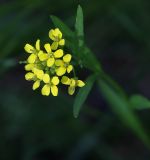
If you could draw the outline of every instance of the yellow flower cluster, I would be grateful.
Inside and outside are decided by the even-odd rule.
[[[58,86],[60,83],[66,85],[68,85],[68,94],[73,95],[77,86],[79,87],[83,87],[85,85],[83,81],[77,79],[79,78],[75,77],[71,78],[63,75],[68,74],[75,70],[74,69],[73,64],[72,66],[71,61],[72,57],[71,54],[65,54],[63,49],[62,49],[65,44],[65,39],[63,39],[62,32],[57,28],[49,31],[49,37],[52,41],[52,43],[47,43],[44,45],[44,49],[42,50],[40,46],[40,42],[39,38],[36,42],[35,47],[29,44],[26,44],[24,48],[26,52],[30,54],[26,62],[25,69],[27,72],[25,75],[25,79],[28,81],[33,81],[33,90],[35,90],[41,86],[39,85],[42,85],[41,94],[45,96],[49,96],[51,92],[53,96],[57,96],[58,94]]]

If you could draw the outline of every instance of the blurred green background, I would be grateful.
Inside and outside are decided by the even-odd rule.
[[[19,65],[18,62],[26,57],[23,47],[27,43],[33,44],[39,37],[43,42],[48,42],[48,33],[49,29],[54,27],[50,19],[49,15],[55,15],[59,17],[73,29],[75,21],[77,7],[79,3],[83,8],[85,19],[85,38],[88,45],[101,63],[105,71],[121,84],[128,94],[139,93],[150,98],[150,73],[149,75],[150,61],[150,0],[123,0],[119,1],[107,0],[83,0],[79,1],[67,0],[60,1],[52,0],[1,0],[0,3],[0,160],[101,160],[150,160],[150,151],[136,135],[124,124],[120,120],[111,110],[105,101],[95,85],[90,94],[82,110],[78,119],[73,118],[72,109],[74,98],[69,96],[62,90],[57,98],[53,97],[44,97],[40,95],[39,91],[33,92],[31,88],[31,83],[25,81],[24,76],[25,73],[23,65]],[[150,110],[139,110],[137,113],[148,136],[150,132]],[[78,73],[82,79],[86,79],[89,71],[82,70]]]

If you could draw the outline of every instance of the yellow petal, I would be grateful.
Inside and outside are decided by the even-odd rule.
[[[34,64],[28,64],[26,65],[25,66],[25,70],[28,71],[32,70],[34,68]]]
[[[37,40],[35,46],[37,51],[38,50],[39,52],[40,48],[40,40],[39,39]]]
[[[64,50],[60,49],[54,52],[54,54],[55,58],[61,58],[63,55],[63,51]]]
[[[38,79],[42,80],[44,75],[44,74],[43,70],[36,69],[38,70],[34,71],[34,72],[36,75]]]
[[[77,86],[76,85],[76,79],[75,81],[72,77],[71,79],[70,86],[73,87]]]
[[[52,51],[53,50],[57,50],[58,46],[58,42],[53,42],[51,46]]]
[[[47,66],[49,67],[53,66],[54,62],[55,64],[55,59],[53,58],[49,58],[47,61]]]
[[[44,45],[44,47],[47,52],[47,53],[51,53],[51,47],[49,43],[48,43]]]
[[[43,54],[43,51],[39,51],[38,53],[38,57],[39,56]]]
[[[52,85],[51,87],[51,91],[53,96],[57,96],[58,94],[58,87],[56,85]]]
[[[63,58],[64,62],[69,63],[71,60],[72,56],[70,54],[66,54]]]
[[[64,64],[64,62],[62,60],[58,59],[56,60],[55,61],[55,65],[58,66],[63,66]]]
[[[66,85],[70,85],[70,80],[67,76],[63,76],[61,80],[61,83]]]
[[[40,51],[38,54],[38,56],[40,60],[40,61],[44,61],[48,59],[48,55],[45,53],[42,52],[44,51]]]
[[[54,41],[55,40],[54,33],[55,32],[52,28],[49,32],[49,38]]]
[[[49,83],[50,81],[50,76],[48,74],[44,74],[43,79],[44,83]]]
[[[40,81],[38,80],[34,82],[32,89],[35,90],[38,88],[39,88],[40,84]]]
[[[60,40],[62,38],[62,34],[60,30],[57,28],[55,30],[55,36],[59,38]]]
[[[77,86],[79,87],[83,87],[85,84],[83,81],[79,80],[77,80]]]
[[[36,55],[32,53],[28,58],[28,60],[27,58],[28,63],[34,63],[36,61],[37,55]]]
[[[29,72],[25,74],[25,79],[29,81],[33,79],[35,75],[33,74],[35,73]]]
[[[26,44],[24,48],[27,53],[33,53],[34,49],[35,50],[33,46],[29,44]]]
[[[73,87],[69,86],[68,89],[68,91],[69,95],[73,95],[75,91],[75,87]]]
[[[69,73],[73,70],[73,66],[71,65],[70,64],[67,68],[67,72]]]
[[[34,67],[32,70],[35,75],[36,75],[36,72],[40,70]]]
[[[66,72],[66,68],[64,67],[60,67],[56,70],[56,74],[59,76],[61,76],[65,74]]]
[[[50,85],[46,84],[46,86],[45,84],[41,91],[42,95],[47,96],[51,95],[50,94]]]
[[[51,81],[53,83],[51,84],[58,85],[59,83],[59,78],[56,76],[54,76]]]
[[[65,44],[65,40],[63,39],[62,38],[59,42],[60,47],[61,46],[64,46]]]

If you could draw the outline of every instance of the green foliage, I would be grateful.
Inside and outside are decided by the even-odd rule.
[[[98,83],[102,94],[108,103],[111,107],[114,113],[117,114],[121,121],[126,124],[129,128],[131,128],[136,135],[149,147],[150,147],[149,138],[145,132],[141,124],[139,119],[131,108],[131,104],[127,97],[126,93],[123,90],[114,80],[103,71],[99,62],[96,58],[93,52],[88,48],[83,40],[84,40],[83,12],[81,6],[78,6],[75,27],[75,32],[72,32],[62,21],[55,17],[52,17],[52,21],[54,22],[55,26],[61,28],[65,36],[69,38],[69,34],[73,39],[68,39],[69,43],[68,42],[68,47],[77,58],[78,56],[79,65],[82,67],[83,66],[89,69],[93,72],[93,74],[99,75],[99,78]],[[87,82],[85,87],[82,88],[77,95],[73,106],[73,113],[75,117],[78,117],[79,112],[87,97],[92,88],[95,78],[90,77]],[[76,33],[76,37],[72,36],[74,35],[73,33]],[[70,46],[73,44],[75,47]],[[132,102],[133,104],[133,100],[132,98]],[[80,65],[81,62],[82,65]]]
[[[139,109],[140,110],[145,109],[149,109],[150,107],[150,100],[145,97],[141,95],[132,95],[130,98],[130,103],[132,108],[135,109]]]
[[[57,17],[53,16],[51,16],[51,18],[55,26],[56,27],[60,28],[62,31],[62,32],[66,38],[67,44],[66,43],[67,47],[73,52],[75,56],[73,57],[76,58],[77,62],[82,68],[83,66],[95,72],[100,72],[101,70],[101,68],[99,62],[96,58],[92,52],[83,42],[83,35],[84,37],[83,30],[83,13],[81,8],[79,5],[77,12],[77,20],[75,26],[76,31],[75,32],[71,31],[71,29],[63,22]],[[78,34],[77,35],[77,36],[74,35]],[[82,34],[82,38],[81,36]]]
[[[81,107],[82,107],[90,92],[92,88],[95,81],[96,81],[97,75],[93,75],[89,76],[85,82],[86,86],[85,84],[85,87],[81,88],[76,96],[73,107],[73,114],[75,118],[77,118],[81,109]]]
[[[84,24],[83,20],[84,22],[83,11],[80,5],[79,4],[77,11],[76,21],[75,26],[75,31],[78,38],[78,46],[81,47],[83,46],[84,42]]]
[[[0,122],[0,131],[0,150],[1,152],[0,159],[10,160],[23,159],[48,159],[44,157],[34,157],[46,151],[50,153],[52,159],[100,159],[113,160],[125,158],[126,159],[150,159],[145,156],[146,149],[141,149],[142,147],[135,137],[129,133],[129,132],[121,122],[127,126],[149,147],[149,134],[142,125],[140,119],[144,122],[144,126],[149,130],[149,110],[150,104],[149,99],[141,95],[134,95],[128,98],[128,95],[122,87],[114,80],[110,77],[112,76],[126,86],[127,92],[131,93],[138,89],[141,79],[145,79],[144,76],[149,75],[150,31],[149,33],[150,23],[149,19],[150,15],[147,0],[125,0],[112,2],[111,0],[93,1],[80,1],[84,9],[84,15],[86,26],[86,37],[84,37],[83,14],[81,6],[78,6],[75,28],[74,32],[68,25],[72,27],[74,20],[72,15],[76,8],[78,2],[68,0],[56,2],[56,0],[22,0],[24,1],[17,0],[9,1],[8,0],[0,2],[0,16],[1,20],[0,29],[0,46],[1,50],[0,55]],[[81,72],[89,68],[91,74],[98,74],[98,85],[101,95],[95,95],[98,97],[102,95],[110,106],[114,114],[117,115],[118,119],[114,115],[109,112],[101,112],[92,104],[93,106],[87,103],[83,105],[87,99],[88,91],[82,91],[92,83],[90,80],[85,87],[76,95],[83,92],[85,97],[79,103],[78,107],[73,108],[78,115],[81,108],[83,109],[83,114],[75,120],[71,114],[72,110],[71,105],[75,102],[73,98],[60,93],[58,99],[50,97],[46,99],[37,93],[33,94],[30,90],[24,79],[23,66],[17,64],[18,61],[22,60],[24,55],[23,50],[24,44],[28,42],[31,43],[38,37],[48,43],[47,32],[53,26],[48,20],[48,14],[53,14],[59,16],[63,21],[54,16],[51,16],[52,20],[56,27],[60,28],[65,36],[67,48],[73,54],[78,66],[82,68]],[[131,74],[134,72],[132,76],[126,72],[130,69],[128,62],[132,63],[134,70],[130,70]],[[126,155],[122,153],[116,148],[116,144],[124,150]],[[106,74],[102,68],[105,68],[111,75]],[[98,99],[97,104],[101,107],[101,100]],[[122,136],[127,142],[125,148]],[[122,63],[122,57],[128,64]],[[147,109],[145,113],[141,112],[142,109]],[[96,97],[90,96],[94,102]],[[90,48],[95,49],[93,53]],[[67,22],[68,26],[62,22]],[[88,45],[84,42],[88,41]],[[128,139],[128,134],[131,139]],[[139,114],[136,115],[137,110]],[[102,107],[106,106],[102,104]]]
[[[101,80],[99,80],[99,84],[102,94],[108,103],[112,108],[113,111],[117,114],[120,119],[124,123],[132,129],[143,141],[149,148],[150,146],[149,138],[146,134],[138,118],[134,113],[130,106],[128,99],[127,99],[123,97],[112,89],[107,83]]]

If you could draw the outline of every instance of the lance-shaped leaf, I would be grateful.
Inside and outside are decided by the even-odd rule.
[[[138,110],[146,109],[150,109],[150,100],[145,97],[141,95],[133,95],[132,97],[131,95],[130,101],[131,107],[134,109],[140,109]]]
[[[75,118],[77,118],[81,109],[81,107],[82,107],[84,103],[87,98],[87,97],[89,94],[95,81],[97,77],[97,75],[95,74],[90,76],[89,76],[86,81],[85,84],[85,86],[79,90],[78,94],[76,96],[75,101],[73,107],[73,113]]]
[[[101,92],[108,103],[111,107],[114,113],[117,114],[121,121],[125,123],[128,127],[130,127],[137,136],[149,147],[150,147],[149,137],[148,137],[143,128],[140,122],[140,121],[131,108],[128,99],[125,98],[116,92],[105,82],[101,80],[99,80],[99,84]]]
[[[84,22],[83,17],[84,19],[83,15],[83,11],[80,5],[79,5],[77,10],[77,14],[76,19],[75,28],[78,39],[79,45],[78,43],[79,47],[82,47],[84,43],[83,38],[84,40],[84,24],[83,20]]]

